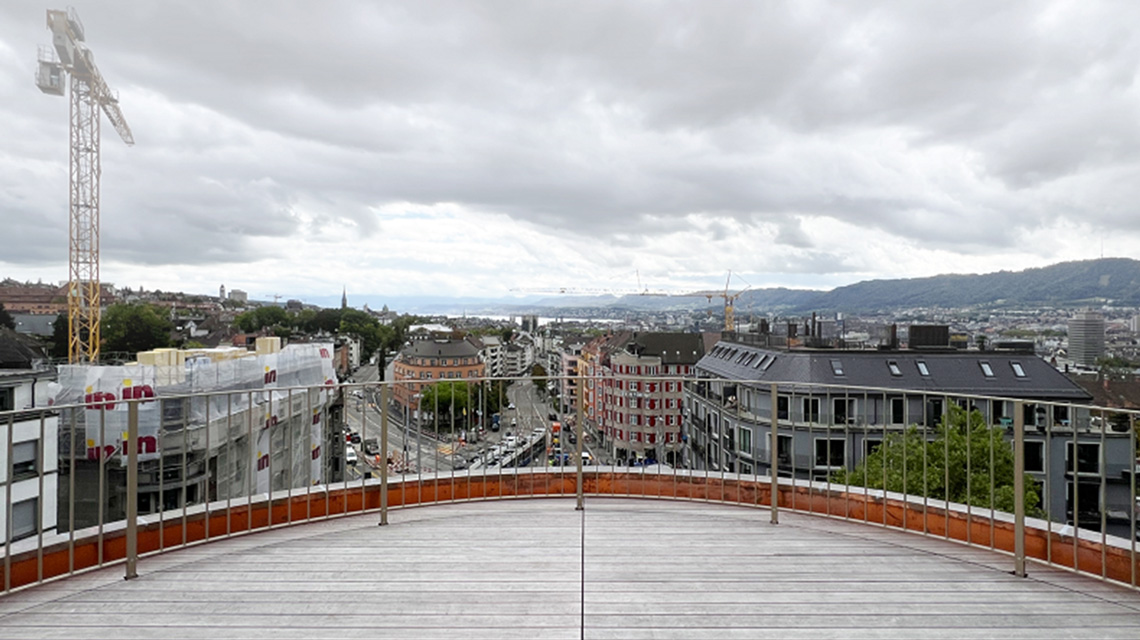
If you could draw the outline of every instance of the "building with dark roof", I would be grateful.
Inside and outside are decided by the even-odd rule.
[[[1071,514],[1077,502],[1098,513],[1101,505],[1127,512],[1127,481],[1131,467],[1131,443],[1126,433],[1106,429],[1086,407],[1094,396],[1030,351],[965,351],[946,348],[858,350],[772,347],[755,337],[727,334],[696,364],[696,379],[685,390],[685,465],[694,468],[766,474],[771,466],[770,443],[773,396],[777,421],[777,456],[781,475],[823,481],[840,468],[853,468],[890,433],[900,432],[909,425],[931,428],[941,423],[950,403],[979,412],[989,424],[1003,427],[1010,438],[1019,404],[1025,431],[1026,471],[1036,478],[1053,514]],[[1049,467],[1066,469],[1074,465],[1074,450],[1084,473],[1087,464],[1111,478],[1101,501],[1098,484],[1073,481],[1072,474],[1047,474]],[[934,438],[934,428],[924,432]]]
[[[580,358],[586,382],[584,393],[587,420],[597,432],[607,454],[618,460],[651,460],[675,464],[680,460],[683,377],[692,375],[693,368],[705,353],[702,334],[684,333],[631,332],[626,331],[597,338],[583,347]]]
[[[472,341],[465,339],[437,339],[414,340],[398,354],[393,367],[394,383],[393,397],[400,406],[410,410],[417,410],[420,390],[438,380],[478,379],[485,376],[485,365],[479,357],[480,350]]]

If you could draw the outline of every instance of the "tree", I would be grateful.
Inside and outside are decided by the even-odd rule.
[[[258,331],[266,327],[290,326],[290,316],[283,308],[276,306],[263,306],[256,309],[239,314],[234,321],[243,332],[250,333]]]
[[[334,333],[338,331],[341,323],[342,309],[320,309],[317,313],[313,321],[315,329],[329,333]]]
[[[53,331],[49,355],[53,358],[65,359],[69,357],[69,330],[68,317],[66,313],[60,313],[53,323]]]
[[[532,368],[531,375],[534,383],[538,390],[540,396],[545,394],[547,390],[547,372],[541,364],[535,363]]]
[[[1001,428],[987,425],[983,416],[976,410],[970,412],[951,404],[949,415],[949,426],[939,423],[935,439],[930,440],[915,426],[908,427],[905,432],[888,435],[880,447],[870,454],[852,470],[839,470],[832,475],[832,482],[929,497],[1009,512],[1014,510],[1013,448],[1003,437]],[[1040,499],[1031,476],[1025,475],[1025,505],[1027,513],[1037,514]],[[991,479],[991,456],[993,461]]]
[[[450,430],[454,431],[456,422],[465,423],[465,419],[473,403],[478,400],[471,397],[476,394],[472,385],[460,380],[444,381],[437,382],[424,388],[421,392],[419,407],[422,413],[433,414],[438,417],[439,422],[448,424]]]
[[[160,309],[148,304],[117,304],[109,307],[103,314],[101,323],[102,349],[106,353],[121,352],[133,353],[170,346],[170,336],[173,326]]]
[[[11,315],[5,308],[2,302],[0,302],[0,326],[15,330],[16,326],[14,318]]]
[[[337,331],[342,334],[354,336],[360,339],[362,344],[362,359],[368,359],[382,345],[382,339],[378,321],[367,313],[355,309],[347,308],[340,311],[340,324]]]

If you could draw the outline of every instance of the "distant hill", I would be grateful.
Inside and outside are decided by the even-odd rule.
[[[1073,306],[1100,301],[1111,301],[1115,304],[1140,306],[1140,261],[1124,258],[1105,258],[1095,260],[1066,262],[1044,267],[1015,272],[1006,271],[974,275],[945,275],[923,278],[867,281],[845,286],[826,292],[798,307],[798,311],[847,311],[852,312],[920,306],[960,307],[982,305],[1020,306],[1025,305]]]
[[[735,301],[738,313],[802,314],[814,311],[857,312],[886,311],[914,307],[959,307],[1080,306],[1108,301],[1121,306],[1140,306],[1140,261],[1124,258],[1106,258],[1094,260],[1066,262],[1022,271],[963,275],[951,274],[922,278],[865,281],[826,291],[780,288],[748,290]],[[365,296],[375,309],[387,303],[390,307],[422,313],[511,314],[531,313],[564,315],[568,311],[586,315],[588,309],[625,309],[650,312],[675,311],[679,313],[723,309],[723,297],[675,296],[610,295],[588,296],[565,295],[506,300],[481,298],[443,299],[417,297]],[[339,305],[339,295],[327,303]]]

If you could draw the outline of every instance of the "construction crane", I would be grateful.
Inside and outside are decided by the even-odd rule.
[[[738,298],[750,288],[750,284],[736,294],[729,294],[729,288],[732,275],[730,270],[726,281],[724,293],[706,293],[704,294],[709,302],[715,297],[722,297],[724,300],[724,331],[735,331],[736,326],[734,312],[734,305],[737,298]]]
[[[117,94],[109,88],[95,64],[93,54],[85,44],[84,28],[73,7],[65,11],[47,9],[47,27],[52,31],[52,46],[39,48],[36,84],[45,93],[63,97],[67,79],[70,75],[69,260],[68,301],[68,356],[71,363],[98,361],[100,346],[100,294],[99,253],[100,201],[100,109],[127,145],[134,145],[133,135],[120,109]]]

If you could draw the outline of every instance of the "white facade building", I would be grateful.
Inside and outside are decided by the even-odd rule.
[[[11,540],[55,532],[57,526],[58,476],[58,416],[33,409],[38,405],[45,406],[48,395],[47,385],[56,377],[49,368],[43,368],[0,370],[0,421],[4,426],[0,440],[0,492],[4,492],[11,505]],[[9,529],[6,510],[0,508],[0,533],[0,542],[4,542]],[[9,447],[13,458],[8,460]]]

